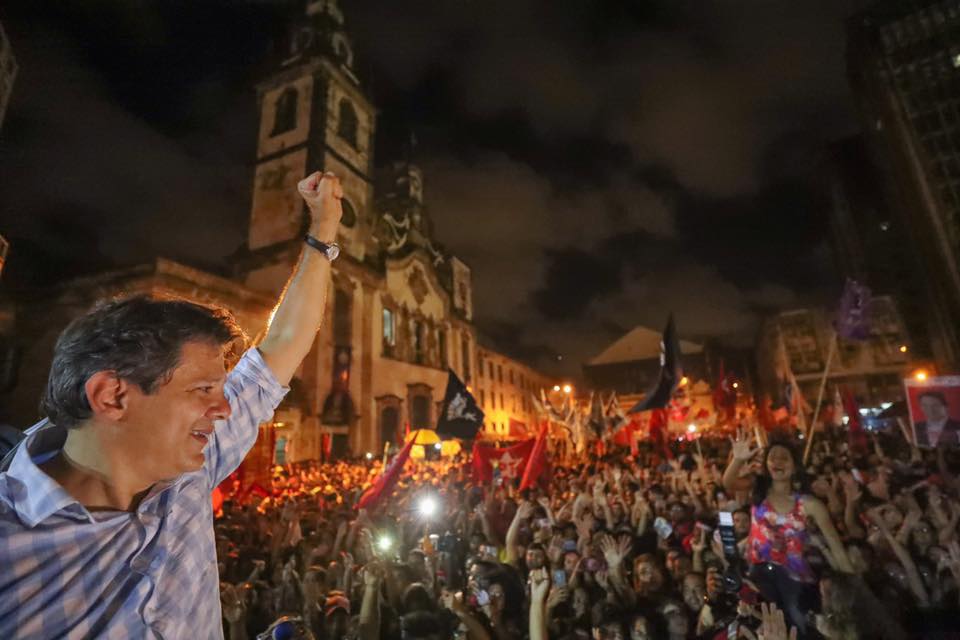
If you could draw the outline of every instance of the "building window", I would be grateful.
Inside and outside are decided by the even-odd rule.
[[[501,385],[503,382],[503,374],[502,365],[497,365],[498,380]]]
[[[357,144],[358,120],[353,105],[346,99],[342,99],[339,105],[338,132],[338,136],[356,149],[358,145]]]
[[[438,333],[438,343],[440,363],[441,367],[446,368],[450,365],[448,364],[447,343],[447,335],[445,330],[439,328]]]
[[[500,398],[500,406],[501,410],[505,409],[505,405],[503,393],[502,392],[499,394]]]
[[[485,407],[486,403],[484,390],[480,389],[480,402],[481,406]]]
[[[385,307],[382,312],[383,328],[382,332],[383,344],[383,351],[386,356],[393,356],[396,343],[396,336],[395,317],[392,310]]]
[[[414,361],[417,364],[423,364],[424,360],[424,347],[423,324],[421,321],[414,319],[412,323],[413,353]]]
[[[477,368],[478,378],[484,378],[484,363],[482,354],[478,353],[477,356]]]
[[[274,124],[270,135],[275,136],[293,130],[296,126],[298,94],[297,90],[291,87],[287,87],[277,99],[274,106]]]
[[[491,382],[494,381],[494,365],[492,362],[488,362],[488,371]]]
[[[509,369],[508,372],[509,381],[510,385],[514,385],[514,371],[511,369]]]
[[[464,334],[462,341],[462,362],[464,378],[464,383],[470,383],[471,379],[471,368],[470,353],[471,353],[469,337]]]
[[[430,428],[430,397],[422,395],[415,395],[412,400],[411,415],[411,429],[425,429]]]
[[[340,288],[336,288],[334,298],[334,313],[333,330],[334,344],[338,346],[350,346],[352,342],[352,296],[350,292]]]

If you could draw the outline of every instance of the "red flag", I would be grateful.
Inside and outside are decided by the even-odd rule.
[[[652,412],[650,420],[649,435],[655,446],[667,459],[673,459],[673,454],[667,445],[665,429],[667,425],[667,418],[665,409],[657,409]]]
[[[508,421],[508,433],[510,439],[519,439],[523,438],[525,439],[530,437],[526,424],[523,422],[510,417]]]
[[[371,509],[375,507],[379,501],[390,493],[397,482],[404,466],[411,453],[415,438],[411,438],[373,485],[365,492],[358,503],[357,508]]]
[[[524,471],[520,486],[520,490],[528,488],[534,485],[547,466],[546,447],[548,428],[548,423],[544,422],[532,450]]]
[[[478,484],[491,482],[493,478],[493,462],[496,461],[503,478],[515,478],[520,475],[520,471],[526,463],[529,456],[534,447],[535,440],[531,439],[513,446],[504,448],[499,448],[480,445],[479,441],[475,441],[472,452],[473,481]]]
[[[844,409],[848,417],[848,445],[851,451],[862,454],[866,452],[868,447],[867,436],[862,424],[858,405],[853,395],[848,388],[844,387],[842,390]]]

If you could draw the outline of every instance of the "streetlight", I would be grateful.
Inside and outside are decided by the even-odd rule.
[[[683,376],[680,381],[680,386],[684,386],[688,384],[689,383],[689,379],[687,376]]]
[[[442,449],[442,444],[439,442],[438,442],[434,444],[434,448],[439,451],[440,450]]]
[[[734,382],[732,385],[733,390],[734,389],[738,389],[739,388],[739,384],[738,382]]]
[[[565,394],[570,394],[572,391],[572,386],[569,384],[565,384],[562,389]]]
[[[377,548],[382,552],[389,552],[393,545],[393,541],[391,537],[387,534],[383,534],[377,541]]]
[[[553,391],[556,392],[560,392],[561,390],[561,389],[560,385],[556,385],[553,387]]]
[[[688,433],[695,433],[697,432],[697,428],[695,424],[690,424],[687,429]]]
[[[918,381],[923,381],[927,380],[928,376],[927,372],[922,369],[914,372],[914,378]]]
[[[371,452],[367,452],[365,455],[365,456],[367,460],[371,460],[373,458],[373,454]]]

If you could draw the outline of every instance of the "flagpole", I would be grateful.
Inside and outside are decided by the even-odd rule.
[[[832,338],[829,345],[827,358],[819,389],[817,401],[812,421],[809,427],[807,441],[803,459],[805,465],[811,451],[815,433],[817,420],[821,406],[827,380],[832,361],[836,351],[838,339],[837,333],[834,329],[832,333]]]

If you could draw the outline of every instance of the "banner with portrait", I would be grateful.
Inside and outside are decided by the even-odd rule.
[[[908,379],[904,381],[911,429],[918,447],[931,448],[939,446],[960,447],[960,376],[947,376],[922,379]]]

